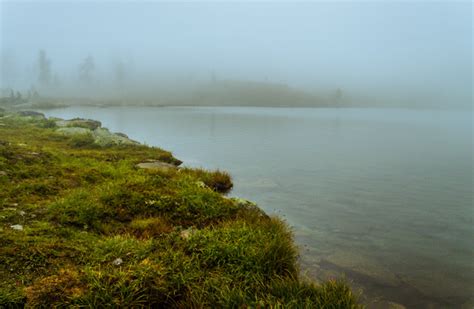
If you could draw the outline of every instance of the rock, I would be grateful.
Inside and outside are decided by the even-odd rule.
[[[23,230],[23,226],[18,224],[14,225],[11,225],[10,227],[15,230],[21,231]]]
[[[377,284],[389,287],[398,287],[401,283],[400,278],[399,278],[387,268],[385,267],[378,261],[368,256],[353,252],[337,251],[321,260],[320,265],[326,265],[322,268],[329,267],[349,275],[358,276],[362,276],[371,280]]]
[[[120,258],[115,259],[112,263],[113,265],[118,266],[122,264],[123,262],[124,261]]]
[[[0,176],[7,176],[7,172],[3,171],[0,171]]]
[[[60,122],[64,120],[56,122],[61,124],[59,129],[55,130],[58,132],[69,136],[90,134],[94,140],[94,144],[105,147],[105,146],[120,145],[139,145],[139,143],[121,135],[118,135],[110,132],[108,129],[99,127],[93,130],[85,127],[77,127],[65,126]]]
[[[407,308],[403,305],[398,303],[393,302],[389,302],[388,301],[386,309],[387,308],[392,309],[405,309]]]
[[[138,145],[139,143],[121,135],[115,134],[116,133],[111,133],[108,129],[104,128],[96,128],[92,133],[94,137],[95,141],[95,143],[101,146],[120,145]]]
[[[143,162],[136,165],[139,168],[143,169],[158,170],[167,171],[173,169],[177,169],[177,167],[175,165],[159,161],[153,161],[149,162]]]
[[[24,117],[30,117],[37,118],[46,119],[45,115],[42,113],[37,112],[33,111],[19,111],[17,114]]]
[[[71,136],[72,135],[79,135],[90,134],[93,132],[90,130],[85,128],[77,127],[63,127],[56,130],[56,131],[65,135]]]
[[[404,305],[390,301],[381,300],[377,300],[367,305],[367,309],[406,309],[406,307]]]
[[[127,138],[129,138],[126,134],[119,132],[114,133],[115,135],[129,139]]]
[[[231,198],[229,199],[231,200],[239,206],[242,207],[256,207],[257,205],[257,204],[251,201],[242,198],[236,197]]]
[[[241,198],[235,197],[231,197],[233,198],[227,198],[230,200],[235,204],[241,208],[242,208],[253,211],[258,212],[261,217],[265,217],[269,218],[269,217],[263,210],[259,208],[257,204],[251,201]]]
[[[196,185],[201,188],[206,188],[207,187],[205,183],[201,181],[196,181]]]
[[[101,122],[94,120],[78,118],[74,118],[76,119],[66,120],[58,120],[55,122],[57,127],[74,127],[83,128],[91,130],[94,130],[101,127]]]
[[[192,227],[190,228],[189,228],[180,232],[180,237],[185,240],[190,238],[194,233],[195,235],[195,231]]]

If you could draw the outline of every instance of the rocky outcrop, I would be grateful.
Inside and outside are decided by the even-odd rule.
[[[101,122],[93,120],[87,119],[77,118],[73,118],[75,119],[65,120],[56,120],[56,126],[61,127],[74,127],[85,128],[91,130],[95,130],[101,127]]]
[[[19,114],[17,115],[24,117],[28,117],[37,118],[46,119],[45,115],[42,113],[37,112],[33,111],[20,111],[16,113]]]
[[[91,130],[85,128],[77,127],[64,127],[62,128],[58,128],[56,131],[65,135],[71,136],[76,135],[88,134],[92,133]]]
[[[86,119],[77,118],[69,120],[58,119],[54,119],[57,127],[58,127],[57,132],[70,136],[79,135],[83,135],[90,134],[94,140],[94,144],[101,146],[124,145],[139,145],[139,143],[135,141],[128,138],[125,134],[117,133],[112,133],[107,129],[101,127],[101,123],[98,121]]]
[[[232,197],[227,199],[231,200],[235,205],[236,205],[240,208],[253,211],[259,214],[259,216],[264,217],[269,217],[263,210],[259,208],[257,204],[249,200],[237,197]]]
[[[110,132],[108,129],[104,128],[98,128],[92,131],[94,139],[95,139],[95,144],[102,146],[117,145],[138,145],[139,143],[130,139],[129,138],[119,134]]]
[[[171,169],[175,169],[178,167],[174,165],[160,161],[155,160],[151,160],[149,161],[140,163],[136,165],[137,167],[142,169],[157,170],[167,171]]]

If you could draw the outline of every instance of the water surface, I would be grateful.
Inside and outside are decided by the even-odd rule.
[[[319,279],[335,277],[343,274],[372,299],[380,298],[416,308],[438,308],[471,306],[474,289],[473,192],[473,161],[472,118],[468,112],[383,109],[317,109],[200,107],[152,108],[109,108],[78,107],[48,111],[46,115],[64,118],[85,117],[99,120],[111,130],[128,134],[132,139],[169,150],[187,165],[226,169],[233,175],[235,186],[232,194],[254,200],[266,211],[282,215],[294,229],[296,238],[302,249],[302,265],[309,276]]]

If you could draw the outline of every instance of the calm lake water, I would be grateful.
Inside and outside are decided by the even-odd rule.
[[[311,277],[318,279],[336,277],[342,274],[372,300],[382,299],[403,304],[410,308],[472,308],[474,291],[473,162],[472,116],[469,112],[386,109],[306,109],[229,107],[129,108],[100,108],[78,107],[46,111],[46,115],[64,118],[85,117],[99,120],[112,131],[125,133],[135,140],[172,151],[185,165],[225,169],[233,175],[235,186],[232,194],[256,201],[265,211],[283,216],[294,229],[297,241],[301,248],[303,270]]]

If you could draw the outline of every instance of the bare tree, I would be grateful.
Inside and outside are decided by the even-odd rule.
[[[115,78],[116,84],[118,87],[122,87],[124,85],[126,78],[126,67],[123,61],[118,61],[115,66]]]

